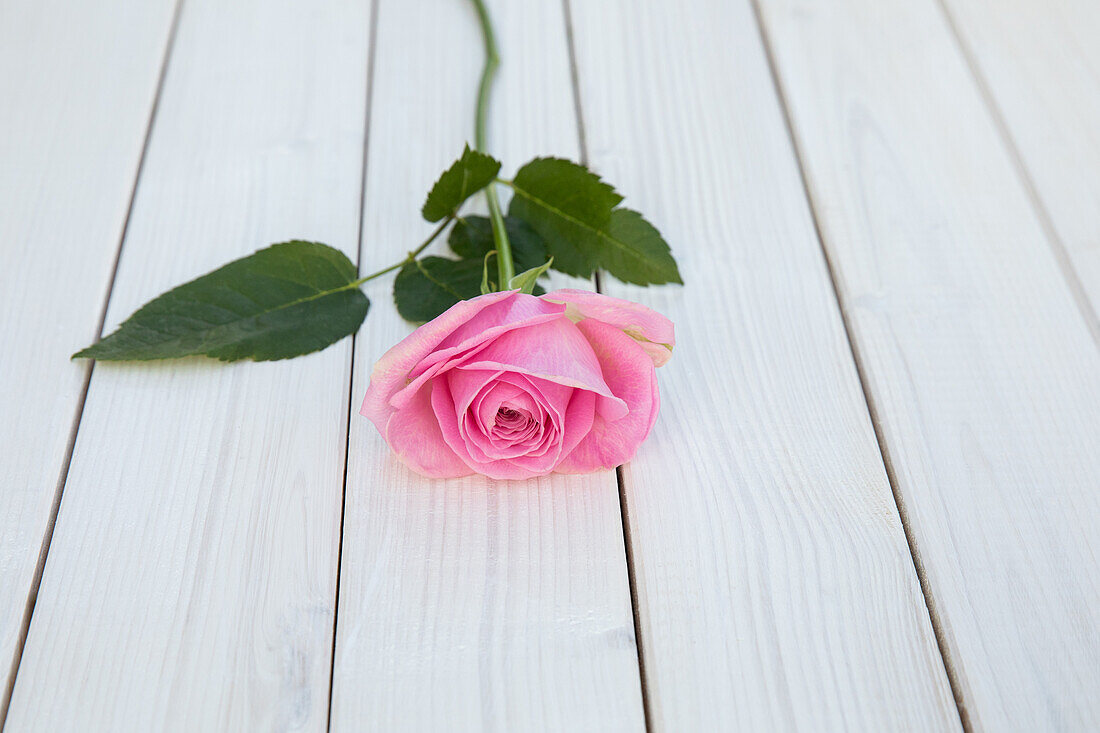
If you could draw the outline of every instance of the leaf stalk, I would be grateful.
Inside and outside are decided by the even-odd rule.
[[[412,261],[438,237],[454,219],[454,216],[449,216],[443,220],[426,240],[419,245],[416,249],[412,251],[402,260],[392,265],[357,280],[347,286],[349,288],[358,287],[369,281],[400,268]]]

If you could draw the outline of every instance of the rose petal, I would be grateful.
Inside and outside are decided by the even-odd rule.
[[[449,478],[469,475],[474,472],[455,452],[445,440],[429,398],[430,390],[425,389],[403,410],[392,414],[381,432],[398,458],[412,469],[424,475],[435,478]]]
[[[509,329],[545,320],[564,313],[565,308],[562,304],[544,300],[536,296],[510,291],[511,298],[502,299],[481,310],[466,322],[455,329],[437,346],[441,352],[451,349],[464,349],[477,342],[482,342]]]
[[[513,292],[511,299],[504,299],[489,305],[455,330],[436,346],[435,350],[409,371],[407,385],[390,397],[389,403],[395,409],[402,409],[406,401],[430,379],[472,359],[481,349],[501,334],[510,330],[543,322],[560,317],[565,311],[564,304],[550,303],[529,295]]]
[[[446,381],[451,395],[454,400],[454,407],[456,414],[461,415],[468,409],[473,401],[483,389],[496,383],[504,374],[503,370],[496,369],[482,370],[467,370],[463,369],[449,372],[435,381]],[[517,387],[516,392],[509,392],[510,395],[516,394],[520,391]]]
[[[616,396],[624,400],[630,411],[623,419],[611,421],[599,414],[595,416],[591,430],[570,454],[563,459],[556,470],[563,473],[585,473],[622,464],[630,460],[653,426],[659,407],[659,397],[654,366],[641,345],[618,328],[594,319],[584,319],[576,326],[587,338],[600,363],[604,378]]]
[[[601,396],[597,409],[609,420],[616,420],[626,415],[628,410],[625,402],[612,393],[601,374],[600,365],[587,340],[577,326],[563,316],[554,320],[509,331],[488,344],[470,361],[457,367],[458,370],[496,370],[523,374],[570,387],[590,390]]]
[[[670,359],[675,340],[673,323],[666,317],[641,304],[588,291],[573,289],[562,289],[539,296],[544,300],[567,304],[566,314],[575,322],[583,318],[592,318],[620,329],[637,341],[658,367],[666,363]]]
[[[508,375],[493,380],[482,387],[479,393],[463,408],[464,401],[455,385],[462,377],[462,373],[457,371],[447,375],[452,396],[456,404],[456,415],[460,432],[470,453],[471,458],[480,463],[518,456],[530,452],[532,447],[530,434],[537,432],[540,437],[542,431],[528,431],[527,440],[516,439],[509,441],[502,441],[494,436],[493,429],[497,411],[506,400],[515,405],[515,409],[537,420],[545,420],[546,412],[524,388],[504,381]]]
[[[468,371],[464,372],[453,371],[433,381],[433,407],[443,426],[445,437],[451,436],[449,429],[452,423],[457,431],[457,436],[449,444],[457,442],[454,449],[463,458],[467,457],[476,464],[493,460],[493,447],[487,433],[480,425],[474,426],[469,425],[470,411],[477,397],[497,386],[501,372]],[[445,385],[445,390],[437,385]]]
[[[478,416],[479,421],[484,431],[488,434],[495,422],[496,415],[501,403],[505,400],[518,395],[523,390],[519,387],[505,382],[500,382],[491,390],[481,392],[468,409]]]
[[[550,417],[539,393],[532,386],[525,376],[494,372],[457,370],[446,374],[446,379],[454,408],[458,431],[471,458],[479,464],[496,460],[515,458],[526,455],[544,455],[550,447],[547,443],[554,435],[552,426],[548,425]],[[537,427],[521,431],[510,440],[504,441],[493,435],[492,429],[498,409],[505,404],[537,421]]]
[[[480,464],[471,458],[468,444],[463,437],[459,428],[459,418],[456,412],[454,400],[446,379],[438,379],[431,384],[431,404],[438,426],[446,443],[458,457],[468,466],[475,471],[480,472]]]
[[[485,309],[499,302],[513,298],[517,295],[512,292],[498,292],[459,302],[435,319],[417,329],[383,355],[374,366],[369,386],[359,413],[371,419],[383,435],[390,415],[394,411],[389,403],[392,396],[405,387],[408,374],[422,360],[434,351],[442,341]],[[408,395],[410,399],[418,390]]]
[[[571,450],[588,431],[595,411],[594,406],[597,396],[593,393],[579,389],[582,398],[571,400],[565,411],[566,432],[563,437],[556,427],[547,425],[547,434],[542,437],[545,449],[531,452],[528,446],[522,447],[523,455],[494,458],[483,450],[485,444],[472,435],[464,435],[459,422],[468,414],[455,406],[465,403],[469,408],[477,404],[477,396],[466,397],[472,386],[480,381],[483,389],[491,389],[498,384],[494,379],[507,379],[516,375],[499,375],[492,372],[475,373],[467,379],[457,371],[432,381],[431,386],[431,400],[433,411],[444,441],[464,464],[474,471],[498,479],[524,479],[548,474],[553,471],[567,447]],[[451,383],[464,392],[462,400],[452,391]],[[543,409],[541,413],[544,417],[548,414]]]
[[[564,430],[558,464],[560,465],[561,459],[572,454],[577,446],[591,431],[596,415],[596,404],[597,396],[592,392],[585,390],[574,390],[563,422]],[[560,470],[559,466],[555,466],[555,470]]]

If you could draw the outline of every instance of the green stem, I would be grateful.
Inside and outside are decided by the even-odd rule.
[[[485,46],[485,62],[479,85],[475,118],[475,148],[482,152],[486,152],[486,117],[489,97],[494,75],[500,61],[491,20],[483,0],[472,0],[478,14]],[[497,252],[499,288],[503,290],[515,274],[512,253],[494,184],[490,184],[485,190],[494,241]]]
[[[425,241],[412,251],[402,260],[390,266],[359,279],[348,285],[347,288],[357,287],[369,281],[402,267],[412,261],[438,237],[454,219],[453,215],[443,220],[440,224]]]

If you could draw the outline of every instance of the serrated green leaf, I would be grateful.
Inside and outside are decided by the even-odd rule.
[[[538,278],[545,274],[548,269],[552,266],[553,258],[538,267],[532,268],[518,274],[511,278],[508,284],[508,290],[519,289],[521,293],[532,294],[537,286],[536,282]]]
[[[429,222],[437,222],[456,213],[458,209],[468,198],[488,185],[494,180],[501,166],[500,162],[485,154],[471,149],[467,145],[461,157],[444,172],[433,186],[422,208],[422,216]]]
[[[642,285],[669,283],[683,283],[676,263],[667,244],[656,229],[638,212],[620,207],[612,212],[607,232],[601,232],[601,245],[597,255],[597,265],[624,282]]]
[[[495,247],[490,220],[482,216],[468,216],[458,220],[448,236],[448,243],[453,252],[462,258],[482,258]],[[524,221],[510,216],[504,218],[506,231],[511,246],[515,268],[520,271],[536,267],[547,259],[546,246],[540,236]]]
[[[612,187],[581,165],[559,158],[536,158],[521,168],[512,182],[514,192],[508,214],[526,221],[545,241],[547,253],[555,258],[555,269],[580,277],[590,277],[598,262],[597,252],[601,244],[601,233],[606,232],[610,222],[611,212],[622,200]]]
[[[259,361],[285,359],[319,350],[356,331],[368,312],[369,300],[353,283],[356,278],[356,268],[342,252],[324,244],[296,241],[275,244],[166,292],[140,308],[111,335],[73,356],[106,360],[151,360],[202,354],[228,362],[249,358]]]
[[[425,322],[433,319],[458,302],[480,295],[483,270],[483,262],[473,259],[453,260],[441,257],[429,256],[406,264],[399,272],[394,282],[394,298],[399,314],[407,320],[414,322]]]

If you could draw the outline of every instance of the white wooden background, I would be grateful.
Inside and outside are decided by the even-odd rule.
[[[167,288],[272,242],[301,236],[339,246],[367,272],[393,262],[428,231],[416,215],[426,189],[470,137],[481,46],[474,14],[466,0],[0,0],[0,718],[4,731],[297,730],[377,731],[1098,730],[1100,722],[1100,7],[1092,0],[534,0],[492,3],[504,60],[491,111],[491,146],[509,171],[538,153],[586,160],[661,228],[680,261],[687,287],[633,288],[602,277],[601,290],[650,304],[677,322],[678,349],[660,375],[663,412],[636,460],[615,472],[517,482],[421,480],[397,463],[357,409],[376,358],[410,329],[391,308],[388,280],[369,284],[373,308],[358,336],[296,361],[226,366],[198,359],[152,365],[71,363],[67,356]]]

